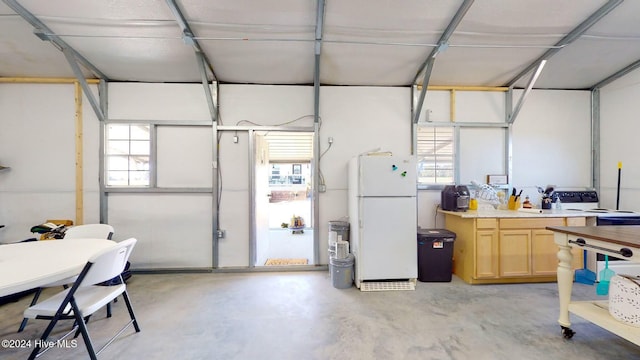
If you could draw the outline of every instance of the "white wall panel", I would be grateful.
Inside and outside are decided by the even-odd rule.
[[[82,102],[83,106],[83,129],[82,133],[83,141],[83,190],[84,224],[100,223],[100,199],[99,168],[100,158],[102,155],[102,150],[99,145],[101,123],[98,119],[84,93]],[[99,99],[97,86],[91,86],[95,99]]]
[[[0,242],[14,242],[35,236],[28,231],[31,227],[48,219],[70,219],[76,222],[75,143],[75,111],[74,88],[73,84],[0,84],[0,112],[1,116],[0,147],[0,164],[12,169],[0,172],[0,223],[7,226],[0,231]],[[99,211],[97,194],[98,182],[99,123],[85,96],[83,102],[83,162],[84,216],[85,223],[97,221]]]
[[[328,247],[328,238],[329,234],[328,227],[328,223],[335,220],[342,221],[348,221],[347,194],[347,189],[330,189],[323,193],[320,194],[320,206],[319,213],[320,223],[315,229],[319,234],[319,256],[320,264],[329,264]]]
[[[421,113],[421,122],[426,120],[427,112],[429,121],[440,122],[451,122],[451,107],[452,97],[455,104],[454,122],[484,122],[499,123],[504,122],[505,114],[505,92],[497,91],[468,91],[456,90],[452,96],[452,91],[446,90],[428,90],[426,94],[425,99]],[[418,90],[416,97],[420,94]]]
[[[481,183],[486,182],[486,175],[491,174],[506,174],[504,157],[505,151],[505,136],[506,130],[503,128],[464,128],[460,130],[460,184],[470,184],[472,180]]]
[[[70,219],[75,221],[75,192],[71,191],[63,192],[30,191],[26,192],[6,192],[3,190],[0,194],[0,202],[2,206],[0,218],[0,223],[5,225],[5,228],[0,229],[0,243],[11,243],[24,240],[30,238],[40,238],[39,234],[30,233],[31,227],[42,223],[49,219]]]
[[[425,99],[421,111],[420,122],[428,121],[439,122],[451,122],[450,92],[446,91],[438,91],[428,90],[425,96]],[[415,92],[416,102],[419,97],[420,91]]]
[[[108,220],[116,229],[116,235],[126,234],[140,239],[132,258],[136,268],[200,268],[212,266],[213,237],[212,233],[213,213],[213,200],[211,194],[150,193],[146,194],[110,193],[108,205]],[[116,83],[109,85],[109,118],[131,120],[172,120],[177,121],[210,120],[204,89],[201,84],[164,84]],[[184,126],[158,126],[157,161],[158,187],[212,187],[212,130],[207,127]]]
[[[455,112],[455,122],[473,122],[496,123],[504,123],[505,115],[505,105],[506,97],[505,92],[485,91],[455,91],[456,114]]]
[[[278,125],[288,123],[303,116],[304,118],[287,126],[313,126],[313,88],[309,86],[241,85],[220,85],[220,114],[222,123],[229,126],[238,125],[250,126],[252,122],[261,125]]]
[[[509,181],[518,188],[537,185],[543,187],[548,184],[554,184],[561,188],[577,187],[582,188],[591,186],[591,158],[590,91],[569,91],[535,90],[530,93],[513,125],[513,178]],[[514,106],[522,92],[514,92]]]
[[[212,128],[208,126],[157,126],[157,186],[162,187],[211,187],[213,175],[212,159],[213,149]]]
[[[108,119],[143,120],[197,120],[202,121],[211,119],[203,86],[199,84],[116,83],[111,83],[108,87],[108,100],[109,104]]]
[[[439,203],[440,205],[441,197],[440,191],[418,191],[417,201],[418,199],[418,219],[417,223],[419,227],[427,229],[430,228],[444,228],[444,219],[442,215],[437,213],[436,207]]]
[[[218,241],[219,259],[219,267],[223,268],[230,267],[245,267],[249,266],[249,239],[250,235],[249,208],[249,194],[248,190],[223,190],[221,195],[220,228],[226,230],[226,237]]]
[[[69,180],[75,178],[75,115],[74,88],[70,85],[0,84],[0,108],[3,114],[2,119],[1,159],[5,166],[11,166],[11,171],[3,174],[3,189],[12,189],[16,191],[71,191],[75,190],[75,183]]]
[[[248,144],[249,138],[247,132],[238,132],[239,141],[236,145],[231,141],[235,133],[228,132],[221,133],[219,160],[221,176],[220,214],[219,228],[226,231],[225,238],[219,240],[219,267],[245,267],[249,265],[249,233],[250,227],[249,218],[250,214],[249,201],[249,149]]]
[[[334,137],[334,142],[331,148],[324,156],[321,161],[321,169],[327,181],[328,190],[347,188],[347,162],[353,157],[372,150],[389,151],[396,155],[409,155],[411,151],[411,133],[410,92],[408,88],[339,87],[338,87],[323,87],[321,91],[320,113],[323,120],[320,136],[321,152],[325,151],[328,145],[327,137]]]
[[[210,268],[212,263],[212,200],[210,194],[119,194],[111,193],[109,197],[109,223],[115,227],[114,239],[120,241],[134,236],[138,241],[131,257],[132,268],[137,269],[172,268]]]
[[[640,185],[637,181],[640,177],[640,159],[637,155],[638,134],[640,134],[640,123],[637,118],[640,111],[640,72],[637,70],[601,89],[601,122],[600,126],[601,134],[600,148],[601,152],[600,165],[601,185],[600,198],[602,207],[615,208],[616,204],[618,171],[617,166],[618,162],[622,162],[620,200],[620,209],[640,211]]]

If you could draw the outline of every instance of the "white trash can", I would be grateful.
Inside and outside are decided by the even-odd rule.
[[[354,279],[354,268],[355,258],[353,254],[349,254],[346,258],[342,259],[334,258],[335,257],[330,258],[330,270],[332,283],[335,288],[342,289],[346,289],[352,287]]]
[[[336,257],[336,245],[338,241],[342,241],[349,242],[349,223],[345,221],[340,221],[336,220],[334,221],[329,221],[328,235],[328,247],[329,257]]]

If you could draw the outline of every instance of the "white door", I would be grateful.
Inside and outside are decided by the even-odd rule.
[[[417,278],[417,210],[415,197],[374,197],[372,198],[362,198],[360,202],[361,236],[359,240],[358,271],[357,277],[361,280],[400,279],[410,279]]]
[[[360,172],[359,176],[360,186],[360,195],[365,196],[415,196],[417,191],[416,163],[415,157],[409,156],[362,156],[359,158],[360,164]]]

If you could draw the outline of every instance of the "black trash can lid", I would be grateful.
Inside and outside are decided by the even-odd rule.
[[[454,238],[455,240],[456,235],[454,232],[444,229],[418,229],[418,237],[421,238]]]

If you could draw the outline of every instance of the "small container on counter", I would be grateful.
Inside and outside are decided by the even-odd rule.
[[[522,207],[526,209],[530,209],[534,207],[530,201],[529,196],[527,196],[526,195],[525,200],[522,205]]]
[[[478,208],[478,200],[474,198],[471,198],[469,202],[469,210],[477,210]]]

